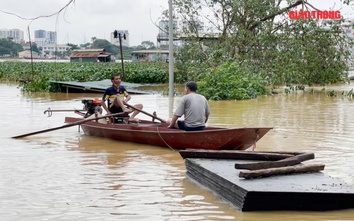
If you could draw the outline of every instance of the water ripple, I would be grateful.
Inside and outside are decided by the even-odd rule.
[[[152,220],[156,221],[231,220],[353,220],[354,210],[321,213],[309,212],[289,212],[243,213],[222,200],[217,195],[186,178],[184,161],[177,152],[169,149],[85,136],[74,127],[64,129],[16,140],[10,138],[11,136],[63,125],[63,119],[70,113],[54,113],[52,117],[48,117],[42,113],[49,107],[56,109],[81,108],[81,98],[100,96],[96,94],[26,94],[19,91],[14,85],[0,85],[0,99],[10,106],[23,108],[0,109],[0,113],[2,117],[0,138],[1,142],[0,161],[1,176],[0,181],[0,220]],[[352,150],[354,141],[352,134],[354,127],[354,103],[348,100],[331,98],[316,94],[310,96],[300,95],[271,96],[247,101],[210,101],[212,112],[209,124],[230,127],[259,126],[270,126],[274,127],[257,145],[257,150],[314,152],[316,156],[315,162],[326,164],[325,173],[354,185],[353,164],[354,154]],[[133,99],[134,103],[144,103],[146,112],[153,112],[158,107],[158,115],[162,118],[167,118],[169,112],[168,98],[158,95],[134,95]],[[148,117],[139,115],[143,119]]]

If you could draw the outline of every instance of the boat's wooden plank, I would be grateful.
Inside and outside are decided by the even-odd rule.
[[[235,163],[235,168],[238,169],[258,170],[261,169],[275,168],[287,166],[292,166],[300,163],[304,161],[314,159],[315,157],[314,153],[304,153],[298,155],[283,159],[278,161],[268,162],[263,162],[243,163]]]
[[[204,158],[225,159],[230,159],[249,160],[253,160],[272,161],[285,159],[289,157],[290,157],[294,156],[289,154],[273,153],[261,153],[254,151],[248,151],[226,150],[200,150],[188,149],[186,150],[180,150],[180,155],[184,158]]]
[[[318,172],[324,170],[325,166],[326,165],[320,164],[316,164],[312,165],[307,165],[289,166],[274,168],[262,169],[250,171],[241,171],[238,176],[247,179],[251,179],[263,177],[267,177],[277,175],[284,175],[298,173],[303,173]]]

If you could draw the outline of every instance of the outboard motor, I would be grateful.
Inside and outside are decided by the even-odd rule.
[[[85,118],[89,117],[90,116],[93,114],[98,113],[102,114],[101,100],[97,99],[91,100],[93,99],[85,99],[81,101],[84,105],[83,109],[87,111],[84,117]]]

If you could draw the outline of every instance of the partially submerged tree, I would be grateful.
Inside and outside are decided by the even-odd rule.
[[[343,19],[327,22],[322,20],[304,19],[289,20],[289,10],[316,10],[305,0],[290,1],[274,0],[175,0],[175,15],[179,20],[188,21],[199,25],[199,21],[204,21],[204,25],[208,23],[204,34],[195,26],[193,38],[188,42],[184,44],[184,48],[177,54],[176,68],[187,74],[187,78],[195,78],[206,72],[212,72],[212,70],[225,63],[235,62],[239,68],[246,67],[250,74],[260,75],[272,85],[293,84],[307,85],[316,84],[326,84],[339,82],[347,78],[347,61],[350,55],[348,49],[349,42],[341,27]],[[206,33],[218,33],[217,37],[209,35],[209,41]],[[192,24],[188,31],[194,30]]]

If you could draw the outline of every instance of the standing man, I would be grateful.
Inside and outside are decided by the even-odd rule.
[[[119,73],[112,75],[111,79],[112,85],[112,86],[106,89],[104,94],[103,95],[101,104],[104,109],[106,110],[107,114],[112,114],[122,112],[126,113],[128,117],[129,116],[128,114],[132,112],[133,112],[132,116],[129,119],[129,121],[139,121],[134,117],[140,112],[138,111],[134,111],[125,107],[125,105],[131,98],[124,86],[121,86],[121,77]],[[139,109],[140,109],[144,108],[142,104],[137,104],[133,106]],[[106,99],[108,104],[106,106]]]
[[[169,120],[169,124],[168,128],[176,128],[187,131],[195,131],[204,130],[205,124],[208,120],[210,113],[210,109],[207,101],[205,97],[201,95],[196,93],[197,89],[197,84],[192,81],[185,84],[185,94],[181,99],[177,108],[174,113],[173,117]],[[184,115],[184,120],[176,120],[183,115]]]

